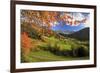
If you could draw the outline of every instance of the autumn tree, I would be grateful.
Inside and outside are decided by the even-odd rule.
[[[59,12],[49,11],[39,11],[27,10],[23,10],[22,9],[21,14],[22,19],[25,19],[25,21],[30,22],[28,23],[39,25],[43,27],[45,27],[46,30],[47,28],[50,33],[50,29],[53,24],[54,26],[54,22],[57,22],[58,20]],[[43,32],[44,34],[44,31]]]
[[[26,32],[22,32],[21,37],[21,47],[24,54],[28,54],[29,53],[32,46],[32,43],[30,42],[32,42],[30,38],[29,38],[27,33]]]

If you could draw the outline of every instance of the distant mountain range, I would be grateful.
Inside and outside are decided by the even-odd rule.
[[[70,34],[71,34],[75,32],[76,31],[70,31],[68,30],[62,31],[59,30],[54,32],[58,33],[67,34],[65,35]]]
[[[65,36],[63,37],[67,37],[74,38],[80,40],[89,40],[89,28],[85,28],[81,30],[76,32],[73,32],[70,34],[59,33],[59,34]]]

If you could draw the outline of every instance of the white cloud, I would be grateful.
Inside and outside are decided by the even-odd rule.
[[[79,20],[80,21],[86,18],[84,16],[82,13],[73,13],[73,17],[75,20]]]

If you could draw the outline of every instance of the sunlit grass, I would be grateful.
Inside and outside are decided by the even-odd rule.
[[[27,57],[27,62],[42,62],[55,61],[68,61],[71,60],[69,61],[74,60],[79,60],[88,59],[88,57],[79,57],[75,58],[73,57],[59,56],[54,54],[49,51],[39,50],[41,51],[37,51],[31,52],[30,53]]]
[[[88,54],[87,56],[80,57],[76,56],[77,54],[74,56],[69,55],[69,56],[66,55],[67,52],[71,52],[73,55],[73,52],[77,50],[81,47],[83,47],[82,49],[84,50],[82,51],[87,53],[89,51],[88,46],[85,46],[89,43],[87,41],[85,42],[80,41],[73,39],[59,39],[55,37],[49,37],[43,36],[42,39],[44,40],[33,39],[32,42],[32,46],[34,47],[32,47],[30,52],[26,57],[25,61],[28,62],[39,62],[54,61],[60,61],[75,60],[80,60],[89,59],[89,58]],[[63,54],[64,52],[65,54]],[[23,59],[22,61],[24,61]]]

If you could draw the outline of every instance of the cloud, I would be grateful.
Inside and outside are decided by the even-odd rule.
[[[82,13],[75,13],[77,12],[73,13],[73,17],[75,20],[79,20],[80,21],[86,18],[85,17]]]
[[[71,24],[72,22],[71,26],[77,26],[82,23],[82,25],[83,23],[85,27],[89,27],[90,22],[89,19],[89,13],[85,13],[75,12],[72,13],[72,12],[65,14],[69,16],[74,19],[70,19],[72,20]],[[70,21],[69,20],[69,22],[70,22]]]

